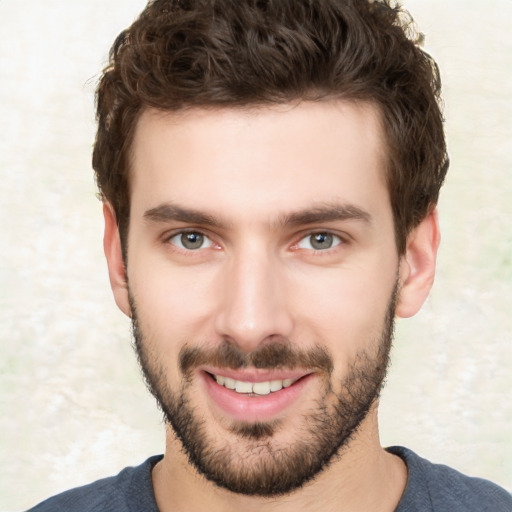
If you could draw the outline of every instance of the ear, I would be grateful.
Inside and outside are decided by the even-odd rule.
[[[408,236],[405,254],[401,257],[400,268],[400,288],[396,312],[397,316],[403,318],[411,317],[419,311],[426,299],[432,287],[435,274],[436,256],[440,241],[440,234],[437,209],[433,209],[430,213]]]
[[[123,259],[120,236],[115,213],[111,204],[107,202],[103,202],[103,211],[105,226],[103,243],[104,251],[107,261],[110,282],[116,303],[123,313],[131,318],[131,310],[130,306],[125,263]]]

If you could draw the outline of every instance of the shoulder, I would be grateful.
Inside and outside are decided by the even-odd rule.
[[[127,512],[132,510],[157,512],[156,504],[151,486],[151,469],[163,456],[153,456],[137,467],[128,467],[122,470],[118,475],[102,479],[87,485],[69,490],[46,500],[29,510],[29,512],[113,512]]]
[[[445,465],[432,463],[425,459],[420,457],[410,450],[402,447],[390,447],[388,451],[402,458],[407,465],[409,474],[406,488],[396,512],[408,510],[432,510],[437,512],[450,511],[474,511],[491,510],[495,512],[512,512],[512,495],[502,488],[488,480],[467,476]]]

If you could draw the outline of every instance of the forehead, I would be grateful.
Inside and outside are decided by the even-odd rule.
[[[137,215],[162,203],[170,202],[205,210],[219,216],[267,220],[271,221],[273,216],[323,203],[343,203],[367,205],[378,202],[385,208],[389,202],[384,171],[385,161],[382,131],[378,110],[371,104],[340,101],[288,104],[268,107],[207,109],[193,109],[178,113],[169,113],[153,110],[144,111],[136,127],[132,149],[132,160],[130,181],[132,214]]]

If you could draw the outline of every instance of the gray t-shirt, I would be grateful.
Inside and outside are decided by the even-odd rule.
[[[390,447],[388,451],[401,457],[408,466],[408,479],[405,491],[395,512],[512,512],[512,495],[498,486],[486,480],[468,477],[444,465],[433,464],[417,455],[412,451],[402,447]],[[156,456],[150,458],[139,466],[126,468],[117,476],[103,479],[88,485],[67,491],[51,498],[33,508],[28,512],[158,512],[151,482],[151,469],[163,456]]]
[[[408,481],[403,495],[395,512],[429,511],[436,512],[512,512],[512,495],[500,487],[485,479],[468,477],[447,466],[439,464],[434,464],[420,457],[410,450],[402,447],[391,447],[386,450],[401,457],[408,467]]]

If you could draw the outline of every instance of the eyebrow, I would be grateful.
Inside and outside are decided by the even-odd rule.
[[[289,225],[294,226],[337,221],[354,220],[362,221],[365,223],[370,224],[372,220],[370,213],[356,205],[350,204],[326,203],[318,206],[301,211],[293,212],[283,215],[278,219],[277,226],[284,225]]]
[[[217,228],[221,228],[225,226],[225,224],[215,217],[204,212],[194,209],[182,207],[171,203],[164,203],[144,212],[144,218],[154,222],[159,222],[180,221],[186,223],[209,226]]]
[[[370,224],[372,220],[371,215],[365,210],[353,204],[324,203],[307,209],[283,214],[282,213],[272,225],[276,228],[287,226],[296,226],[328,222],[351,220],[363,221],[365,223]],[[150,221],[160,223],[175,221],[211,227],[219,229],[226,228],[227,224],[217,217],[202,211],[177,205],[172,203],[164,203],[148,210],[144,214],[144,218]]]

